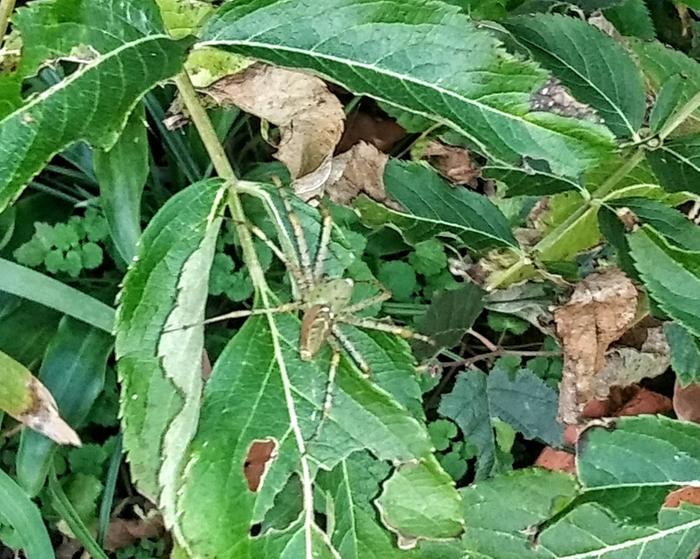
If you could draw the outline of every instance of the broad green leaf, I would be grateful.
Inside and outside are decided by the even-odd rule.
[[[163,19],[163,23],[165,27],[172,36],[179,39],[196,33],[204,22],[215,10],[211,2],[199,0],[156,0]]]
[[[109,226],[112,239],[121,257],[129,265],[136,253],[136,244],[141,233],[141,197],[149,172],[149,149],[143,104],[139,104],[130,116],[116,143],[107,151],[97,150],[93,152],[95,174],[100,186],[100,202]]]
[[[467,529],[463,542],[463,548],[467,555],[484,559],[657,559],[663,557],[685,558],[693,555],[700,543],[700,508],[688,506],[675,509],[661,509],[656,524],[644,526],[632,526],[621,523],[612,513],[595,503],[586,503],[567,510],[577,495],[578,489],[573,479],[565,474],[538,470],[521,470],[512,474],[472,485],[463,491]]]
[[[49,308],[15,296],[0,292],[0,348],[14,359],[25,365],[31,370],[36,370],[44,353],[46,347],[56,331],[61,315]],[[16,334],[22,332],[21,337]]]
[[[698,485],[700,478],[700,426],[694,423],[678,421],[661,416],[639,416],[619,419],[611,428],[593,427],[585,431],[579,440],[577,451],[577,462],[579,479],[584,487],[597,489],[636,486],[657,486]]]
[[[657,95],[653,108],[649,117],[649,127],[654,134],[658,134],[669,119],[681,106],[683,99],[683,95],[686,85],[685,78],[678,74],[674,74],[667,81],[663,83]]]
[[[0,350],[0,411],[5,412],[18,421],[33,429],[42,433],[60,444],[80,445],[80,440],[75,432],[60,416],[55,402],[51,394],[41,382],[35,378],[27,368],[4,353]]]
[[[599,159],[610,146],[610,137],[602,127],[546,113],[529,111],[530,95],[544,83],[547,75],[535,64],[510,57],[487,32],[479,30],[455,7],[424,0],[388,0],[379,4],[366,0],[327,0],[321,5],[300,0],[256,0],[243,3],[229,2],[222,7],[201,33],[202,45],[221,47],[274,64],[310,70],[360,95],[366,95],[388,104],[432,119],[448,126],[467,137],[477,150],[495,161],[516,164],[525,159],[547,161],[553,173],[577,176]]]
[[[413,548],[420,539],[447,539],[461,534],[464,529],[464,520],[461,513],[461,501],[455,497],[454,483],[449,475],[442,471],[436,460],[426,463],[409,463],[399,466],[393,476],[384,484],[382,493],[376,501],[384,524],[398,536],[399,548]]]
[[[465,551],[481,559],[513,559],[555,557],[547,554],[540,555],[532,549],[529,537],[529,531],[566,508],[578,494],[579,490],[574,478],[568,474],[532,468],[521,470],[474,484],[462,490],[466,528],[463,543]]]
[[[18,24],[25,44],[33,45],[23,56],[37,60],[25,63],[34,68],[45,56],[63,55],[73,46],[83,44],[100,54],[54,86],[33,97],[0,120],[0,143],[6,148],[0,167],[0,212],[16,199],[33,176],[39,172],[52,156],[71,144],[83,140],[100,149],[109,149],[117,140],[128,115],[142,95],[160,81],[178,72],[184,60],[185,53],[191,44],[190,40],[175,41],[165,34],[159,21],[148,22],[140,10],[131,11],[126,3],[104,0],[89,3],[60,0],[54,3],[42,3],[26,9]],[[152,3],[144,0],[145,6]]]
[[[614,208],[629,208],[640,222],[648,224],[669,241],[680,248],[692,251],[700,251],[700,227],[694,223],[684,214],[658,201],[640,197],[620,198],[609,201],[608,205]]]
[[[520,369],[512,373],[501,359],[489,375],[477,370],[472,370],[459,375],[453,391],[443,396],[438,411],[442,416],[450,418],[459,426],[467,440],[478,447],[476,479],[483,479],[503,469],[500,464],[493,424],[497,419],[506,422],[529,439],[538,439],[550,445],[558,446],[562,443],[563,428],[557,421],[557,394],[538,377],[526,369]]]
[[[6,473],[0,468],[0,518],[4,524],[11,526],[15,529],[22,542],[22,548],[28,559],[50,559],[54,558],[53,547],[39,510],[17,483]]]
[[[627,44],[639,61],[642,70],[651,89],[657,92],[661,90],[673,76],[681,75],[683,86],[678,103],[680,107],[685,104],[696,94],[700,91],[700,64],[696,61],[678,50],[670,48],[657,41],[645,41],[629,38]],[[696,110],[689,117],[676,131],[680,134],[687,134],[693,132],[700,131],[700,110]]]
[[[41,304],[78,319],[107,332],[112,332],[114,323],[114,309],[94,298],[50,277],[5,259],[0,258],[0,290]]]
[[[635,266],[648,292],[662,310],[696,336],[700,335],[700,253],[681,251],[672,247],[651,228],[644,227],[627,236]]]
[[[312,491],[313,478],[318,468],[332,469],[357,450],[368,450],[379,459],[398,463],[431,460],[431,444],[425,428],[387,392],[364,377],[343,356],[331,389],[330,411],[324,412],[331,355],[327,347],[311,362],[301,361],[299,355],[299,320],[289,315],[281,314],[249,319],[234,337],[217,361],[206,387],[199,430],[191,446],[191,457],[180,492],[179,515],[184,546],[194,555],[273,558],[268,549],[274,542],[297,536],[298,529],[307,534],[317,529],[309,515],[309,501],[303,501],[304,518],[301,526],[294,525],[282,533],[264,533],[252,539],[249,532],[252,526],[263,521],[277,494],[287,485],[290,476],[298,475],[304,492]],[[274,445],[275,453],[258,466],[266,466],[266,473],[259,486],[250,486],[243,467],[256,440]],[[382,385],[397,357],[379,359],[368,354],[373,379]],[[358,350],[365,354],[368,345],[358,343]],[[208,513],[210,509],[220,511],[214,518]]]
[[[499,181],[507,186],[507,196],[538,196],[549,195],[572,190],[582,190],[583,186],[574,180],[554,175],[548,172],[510,166],[487,165],[483,170],[484,177]]]
[[[187,445],[196,430],[202,385],[201,366],[204,332],[202,323],[208,291],[208,279],[221,219],[217,214],[223,192],[220,180],[210,180],[193,184],[170,199],[153,218],[141,239],[137,260],[126,276],[119,303],[116,327],[116,351],[121,388],[121,410],[124,444],[130,463],[132,475],[140,491],[159,504],[169,526],[173,523],[175,491]]]
[[[66,316],[60,323],[57,333],[48,348],[37,378],[50,390],[58,406],[59,411],[68,424],[77,429],[82,426],[95,400],[103,388],[107,360],[112,350],[113,339],[110,335]],[[17,479],[30,495],[36,495],[43,486],[57,446],[49,439],[35,432],[24,430],[22,434],[16,460]]]
[[[664,331],[670,350],[671,365],[679,380],[682,386],[686,386],[692,383],[696,383],[700,384],[700,347],[698,339],[682,326],[676,323],[670,322],[664,324]]]
[[[624,0],[621,4],[613,6],[604,10],[605,18],[611,22],[622,35],[627,36],[631,36],[646,40],[652,40],[656,38],[656,34],[653,21],[644,0]]]
[[[417,343],[416,348],[422,355],[433,355],[442,348],[451,348],[456,346],[465,334],[472,326],[483,309],[484,291],[474,283],[466,282],[458,288],[439,292],[433,298],[424,316],[417,321],[418,331],[431,337],[435,342],[434,346],[423,343]]]
[[[530,51],[532,55],[568,87],[576,98],[596,109],[608,128],[619,137],[634,136],[642,124],[646,106],[645,93],[639,70],[623,47],[610,37],[582,20],[551,14],[552,15],[519,16],[508,20],[505,25]]]
[[[469,15],[471,19],[481,19],[496,20],[500,19],[506,15],[509,0],[445,0],[445,3],[459,6],[463,12]]]
[[[410,244],[414,244],[444,233],[451,233],[458,236],[465,244],[475,251],[497,246],[517,247],[517,243],[512,234],[507,219],[489,199],[464,188],[451,186],[427,165],[390,160],[386,167],[384,177],[386,192],[406,210],[402,211],[390,209],[364,196],[356,199],[355,206],[366,224],[372,226],[390,225],[398,230]]]
[[[630,253],[631,252],[627,238],[627,228],[616,212],[608,207],[602,206],[598,213],[598,224],[600,232],[610,245],[615,249],[618,265],[625,274],[632,279],[639,280],[639,276]]]
[[[680,137],[667,140],[657,149],[649,152],[647,156],[650,163],[662,186],[668,191],[673,192],[686,191],[700,194],[700,134],[690,136]]]

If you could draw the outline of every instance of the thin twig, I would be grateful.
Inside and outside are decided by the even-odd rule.
[[[496,357],[511,355],[523,357],[553,357],[562,355],[561,351],[523,351],[513,350],[497,349],[496,351],[492,351],[459,360],[448,362],[441,362],[435,365],[436,367],[443,368],[457,366],[466,366],[481,361]]]
[[[467,333],[478,340],[488,349],[492,352],[496,352],[499,350],[498,346],[494,344],[487,338],[474,330],[470,328]]]

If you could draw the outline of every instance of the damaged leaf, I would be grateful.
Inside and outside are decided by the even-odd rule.
[[[280,127],[280,139],[276,157],[287,166],[293,179],[297,180],[317,171],[327,175],[331,157],[342,135],[345,115],[341,104],[321,79],[301,72],[256,63],[242,72],[219,80],[207,88],[206,93],[221,105],[235,105],[243,110]]]
[[[555,311],[554,316],[564,355],[563,377],[560,390],[559,414],[564,423],[576,424],[584,405],[594,397],[595,392],[596,376],[606,365],[605,354],[610,344],[619,338],[633,324],[637,305],[637,292],[631,281],[618,269],[610,269],[603,272],[592,274],[578,284],[569,301]]]
[[[58,443],[77,446],[81,444],[78,436],[68,424],[60,417],[55,400],[49,391],[31,373],[27,368],[4,353],[0,351],[0,408],[18,421]]]

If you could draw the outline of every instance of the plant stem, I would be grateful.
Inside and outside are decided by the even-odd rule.
[[[0,0],[0,47],[3,44],[5,35],[6,34],[10,19],[15,7],[15,0]]]
[[[175,81],[192,120],[197,130],[218,175],[225,180],[230,186],[227,199],[229,208],[237,230],[246,263],[253,283],[261,297],[264,307],[269,307],[268,294],[269,290],[254,247],[252,236],[246,224],[246,217],[236,187],[238,180],[222,146],[210,119],[206,111],[200,103],[193,85],[187,73],[183,71],[176,77]]]

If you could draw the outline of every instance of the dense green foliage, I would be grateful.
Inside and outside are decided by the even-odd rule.
[[[19,549],[30,559],[89,553],[92,557],[259,559],[522,559],[691,557],[700,547],[700,501],[665,501],[675,489],[700,486],[699,402],[684,402],[700,380],[700,230],[692,218],[700,205],[700,14],[700,6],[638,0],[381,0],[38,0],[27,2],[0,1],[0,353],[5,364],[0,379],[0,489],[0,559]],[[578,424],[577,441],[559,420],[594,400],[605,405],[608,419]],[[75,449],[52,442],[52,421],[43,412],[55,408],[84,443]],[[269,68],[295,86],[245,90]],[[645,391],[669,403],[665,408],[623,407]],[[609,301],[593,287],[601,277],[615,277],[618,296]],[[539,468],[548,452],[566,458],[569,473]],[[264,119],[254,101],[261,99],[282,116]]]

